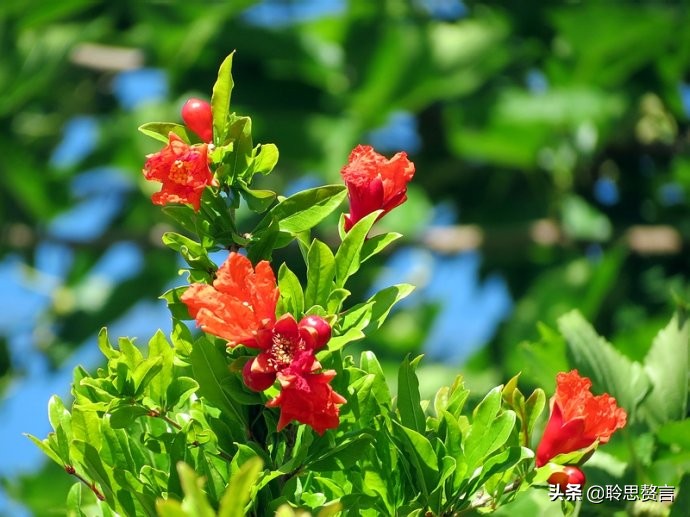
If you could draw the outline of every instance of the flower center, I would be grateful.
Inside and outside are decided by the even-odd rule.
[[[179,160],[175,160],[171,168],[170,167],[169,179],[174,182],[180,185],[186,185],[190,177],[189,166],[187,162],[177,159]]]
[[[270,351],[270,355],[269,364],[277,371],[281,370],[291,364],[297,352],[301,351],[305,349],[305,345],[302,339],[293,340],[280,334],[274,334]]]

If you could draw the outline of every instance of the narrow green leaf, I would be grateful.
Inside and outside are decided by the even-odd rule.
[[[176,466],[185,496],[182,505],[187,515],[197,517],[215,517],[215,513],[209,504],[205,494],[202,490],[203,481],[199,478],[191,467],[183,462],[178,462]]]
[[[310,307],[316,305],[326,306],[330,294],[333,287],[333,278],[336,268],[333,254],[328,246],[315,238],[309,249],[307,260],[307,287],[305,293],[305,306]]]
[[[99,332],[97,342],[98,340],[98,346],[104,356],[108,359],[116,359],[120,354],[120,352],[114,349],[110,343],[108,337],[108,333],[107,328],[103,327]]]
[[[376,235],[368,239],[363,243],[360,255],[360,262],[362,263],[381,252],[392,243],[402,237],[402,234],[395,232],[391,232],[383,234]]]
[[[374,377],[374,382],[372,388],[374,395],[379,404],[390,409],[391,405],[391,394],[382,368],[374,353],[370,351],[365,351],[361,353],[360,364],[361,369],[373,375]]]
[[[300,281],[296,274],[289,269],[287,265],[283,262],[278,271],[278,284],[281,297],[286,306],[287,311],[296,316],[303,314],[305,305],[303,289]]]
[[[546,404],[546,397],[544,392],[541,388],[537,388],[533,392],[526,400],[525,404],[526,420],[527,418],[526,427],[528,437],[530,436]]]
[[[164,333],[159,329],[149,341],[148,346],[147,361],[155,357],[160,358],[161,364],[160,371],[148,383],[148,396],[161,408],[165,409],[167,405],[167,393],[170,386],[176,378],[173,373],[174,350],[166,338]]]
[[[254,457],[245,462],[236,473],[232,476],[220,502],[218,517],[241,517],[246,515],[245,507],[251,498],[252,492],[255,487],[263,468],[263,462],[259,457]]]
[[[420,403],[419,382],[416,375],[415,370],[423,356],[418,356],[411,361],[408,356],[402,362],[398,374],[398,390],[397,407],[400,417],[402,423],[405,427],[421,433],[425,432],[425,417]]]
[[[265,230],[273,219],[277,220],[280,231],[295,235],[315,226],[337,208],[346,196],[347,192],[344,185],[328,185],[302,191],[280,201],[277,205],[273,207],[255,229],[253,233],[257,234]]]
[[[469,471],[473,470],[490,451],[494,442],[495,437],[491,435],[492,426],[497,416],[501,406],[501,385],[490,391],[478,405],[473,412],[472,426],[465,442],[464,449]],[[505,426],[511,426],[511,421],[505,419],[512,419],[512,424],[514,424],[515,418],[515,414],[511,411],[504,413],[510,415],[504,418],[501,429]]]
[[[189,143],[199,139],[190,132],[188,132],[186,127],[177,123],[161,122],[151,122],[140,125],[138,129],[141,133],[167,144],[169,141],[169,133],[174,133],[188,143]]]
[[[360,256],[364,242],[370,230],[380,213],[379,210],[368,215],[359,221],[349,230],[336,253],[335,259],[336,267],[335,273],[336,283],[336,287],[343,287],[349,277],[356,273],[360,266]]]
[[[232,63],[234,52],[233,52],[227,56],[221,65],[218,72],[218,77],[213,87],[211,103],[213,118],[213,141],[216,146],[225,144],[226,126],[230,109],[231,95],[234,84],[232,76]]]
[[[23,433],[29,439],[45,454],[56,463],[62,467],[64,467],[65,463],[60,457],[57,450],[53,449],[50,445],[50,441],[47,439],[41,440],[31,434]]]

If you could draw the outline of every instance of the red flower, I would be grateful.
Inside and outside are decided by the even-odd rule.
[[[273,384],[279,372],[287,376],[311,373],[321,368],[320,364],[314,356],[314,352],[325,345],[330,338],[331,330],[327,322],[318,316],[308,316],[302,319],[298,324],[292,314],[285,314],[273,326],[270,335],[265,333],[262,340],[257,342],[257,347],[262,349],[261,353],[246,364],[243,370],[243,375],[246,385],[256,391],[263,391]]]
[[[412,179],[415,171],[414,164],[409,161],[405,152],[398,153],[390,160],[379,154],[370,146],[359,145],[350,154],[348,163],[341,171],[341,175],[347,186],[350,203],[350,213],[345,216],[345,230],[348,231],[355,223],[374,211],[382,209],[381,217],[406,200],[407,183]]]
[[[267,407],[281,407],[281,412],[277,427],[278,431],[282,430],[290,421],[295,420],[310,426],[321,436],[327,429],[337,428],[339,421],[339,409],[338,405],[347,402],[344,398],[333,390],[329,383],[336,373],[333,369],[317,374],[310,374],[303,376],[280,373],[278,377],[282,389],[278,396],[267,403]]]
[[[190,146],[177,135],[171,131],[168,145],[159,152],[148,156],[143,171],[147,180],[162,182],[161,190],[152,196],[153,204],[164,205],[172,203],[190,203],[198,212],[200,205],[200,201],[204,188],[208,185],[216,185],[208,165],[208,144],[201,144]]]
[[[271,332],[276,319],[275,312],[279,293],[273,271],[267,261],[261,261],[254,270],[249,259],[233,251],[217,272],[213,285],[201,284],[192,284],[181,297],[181,301],[187,305],[190,314],[204,331],[222,338],[228,340],[228,347],[243,344],[250,347],[264,348],[259,344],[271,339]]]
[[[590,391],[591,383],[590,379],[581,377],[575,369],[568,373],[561,372],[557,376],[557,386],[555,395],[551,398],[551,414],[541,441],[537,447],[536,462],[537,467],[543,466],[555,456],[576,451],[590,446],[597,442],[604,445],[616,430],[626,425],[626,412],[616,404],[616,400],[608,394],[594,396]]]

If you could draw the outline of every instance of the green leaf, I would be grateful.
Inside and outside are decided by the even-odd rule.
[[[232,76],[232,64],[234,51],[224,59],[219,69],[217,80],[214,85],[211,102],[213,121],[213,141],[216,146],[220,146],[225,143],[226,131],[226,126],[230,110],[231,93],[234,86],[234,82]]]
[[[97,342],[98,340],[98,346],[104,356],[108,359],[115,359],[120,356],[120,352],[114,349],[110,343],[108,337],[108,333],[107,328],[103,327],[99,332]]]
[[[257,233],[253,233],[251,241],[247,249],[248,253],[248,258],[255,264],[262,260],[270,260],[273,250],[279,248],[277,241],[281,235],[279,228],[279,222],[275,219],[270,219],[269,223],[264,229]],[[269,212],[266,217],[270,216]]]
[[[272,205],[278,195],[270,190],[259,190],[246,188],[242,187],[240,191],[241,195],[245,200],[249,209],[257,213],[263,213]]]
[[[336,253],[335,259],[336,267],[335,273],[336,283],[336,287],[343,287],[349,277],[356,273],[360,266],[360,256],[364,242],[370,230],[380,213],[380,211],[376,211],[366,216],[355,224],[346,235]]]
[[[640,364],[632,361],[620,353],[609,343],[597,335],[595,331],[579,312],[573,311],[559,318],[558,325],[561,332],[566,339],[569,351],[572,356],[574,367],[578,369],[580,374],[591,379],[596,389],[606,392],[615,397],[619,405],[623,407],[630,414],[634,414],[635,409],[648,392],[650,388],[650,383],[646,373]]]
[[[57,395],[53,395],[49,400],[48,407],[49,419],[50,423],[54,430],[57,443],[54,449],[58,454],[62,460],[63,464],[67,465],[71,464],[70,449],[70,442],[72,438],[71,423],[71,416],[60,399]]]
[[[113,429],[118,429],[129,428],[136,419],[149,413],[149,410],[144,407],[137,405],[123,405],[113,410],[110,414],[110,427]]]
[[[199,389],[199,385],[195,379],[183,376],[181,377],[174,377],[168,386],[166,394],[167,403],[170,409],[176,409],[186,403],[191,395]]]
[[[307,287],[305,293],[305,306],[310,307],[314,305],[326,306],[330,294],[333,287],[333,278],[336,267],[333,254],[328,246],[324,243],[316,239],[314,239],[309,249],[307,260]]]
[[[148,384],[149,389],[148,395],[161,409],[166,409],[169,399],[167,395],[170,387],[177,379],[173,372],[174,351],[163,332],[159,329],[149,341],[148,346],[148,359],[155,357],[161,358],[161,368],[157,375],[152,378]],[[177,401],[176,399],[172,404],[174,405]]]
[[[390,232],[378,235],[366,239],[362,246],[360,254],[360,262],[362,263],[381,252],[382,251],[393,242],[402,237],[402,234],[395,232]]]
[[[332,212],[340,205],[347,194],[345,186],[341,185],[328,185],[302,191],[284,199],[271,209],[254,230],[254,234],[263,233],[272,220],[277,220],[280,231],[295,235],[315,226]]]
[[[65,466],[65,463],[60,457],[57,450],[52,448],[48,439],[41,440],[31,434],[23,433],[29,439],[45,454],[56,463],[61,466]]]
[[[71,416],[72,434],[72,439],[79,439],[91,444],[98,450],[101,446],[102,441],[101,424],[101,419],[96,412],[90,411],[83,411],[75,407]]]
[[[374,375],[374,382],[372,386],[372,391],[379,404],[390,409],[391,405],[391,394],[383,370],[374,353],[370,351],[365,351],[361,353],[360,364],[361,369],[373,375]]]
[[[426,496],[434,489],[437,483],[439,471],[438,468],[438,460],[430,441],[422,434],[406,426],[401,425],[397,421],[393,421],[394,426],[393,429],[395,436],[401,441],[409,460],[417,472],[417,478],[421,492]]]
[[[202,479],[198,478],[192,467],[183,462],[178,462],[176,466],[185,496],[183,501],[182,506],[188,516],[201,517],[215,517],[215,513],[209,503],[202,489],[203,483]]]
[[[165,232],[162,237],[162,243],[171,249],[180,253],[185,260],[191,267],[206,270],[215,271],[216,265],[211,261],[205,248],[199,243],[189,238],[174,232]]]
[[[498,413],[501,407],[501,385],[490,391],[474,410],[472,424],[464,446],[464,450],[469,472],[481,463],[482,459],[505,443],[515,424],[516,416],[513,411],[506,411],[498,417]]]
[[[525,403],[526,424],[527,437],[531,436],[532,431],[544,408],[546,403],[546,396],[544,392],[541,388],[537,388],[533,392],[527,399]]]
[[[354,306],[344,313],[338,322],[341,330],[345,331],[354,328],[370,333],[381,327],[392,307],[399,301],[407,296],[414,290],[414,286],[407,284],[398,284],[384,289],[378,292],[365,302]]]
[[[188,132],[186,127],[177,123],[159,122],[151,122],[140,125],[138,129],[141,133],[167,144],[169,141],[169,133],[174,133],[180,137],[187,143],[199,140],[192,132]]]
[[[222,166],[217,171],[218,176],[222,178],[226,176],[230,177],[230,185],[234,187],[243,186],[248,186],[251,181],[251,168],[253,148],[251,129],[252,127],[251,117],[239,116],[233,113],[229,117],[226,138],[233,142],[232,149],[223,156]]]
[[[245,515],[245,507],[250,500],[252,493],[261,474],[263,466],[263,461],[258,457],[248,459],[231,478],[227,488],[222,497],[219,508],[218,517],[241,517]]]
[[[231,395],[223,388],[226,378],[235,375],[228,370],[228,365],[225,353],[207,339],[202,337],[195,342],[189,357],[195,378],[199,385],[199,394],[227,415],[233,418],[244,427],[246,427],[246,418],[243,411]]]
[[[167,301],[167,306],[173,318],[179,320],[188,320],[192,319],[186,305],[180,300],[180,296],[187,290],[188,286],[180,286],[168,290],[158,298]]]
[[[283,262],[278,271],[278,285],[281,298],[285,305],[286,311],[296,316],[303,314],[305,306],[303,289],[300,281],[296,274],[289,269],[287,265]]]
[[[137,398],[143,395],[152,379],[162,370],[163,364],[163,357],[153,357],[145,360],[138,365],[132,374],[135,390],[134,396]]]
[[[270,173],[278,162],[279,154],[278,147],[274,144],[271,143],[267,144],[260,144],[254,151],[255,156],[252,165],[252,174],[258,173],[266,175]]]
[[[421,407],[421,400],[419,390],[419,382],[416,375],[415,370],[423,356],[418,356],[410,361],[409,356],[402,361],[398,374],[398,389],[397,408],[400,415],[401,422],[405,427],[421,433],[425,432],[425,420],[424,413]]]
[[[686,416],[687,410],[688,386],[688,322],[687,318],[681,325],[678,315],[674,315],[668,325],[657,334],[644,360],[644,370],[651,382],[652,389],[640,408],[643,412],[648,422],[653,429],[669,421],[682,419]]]

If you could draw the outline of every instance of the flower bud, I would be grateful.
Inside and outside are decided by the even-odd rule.
[[[259,392],[268,389],[275,381],[276,377],[275,373],[267,373],[259,371],[253,371],[252,367],[255,363],[255,359],[251,359],[243,366],[243,378],[245,383],[251,390]]]
[[[208,102],[195,98],[190,98],[183,106],[181,112],[182,118],[187,126],[205,142],[211,142],[213,135],[213,123],[211,106]]]
[[[319,316],[313,315],[305,316],[299,323],[300,335],[305,341],[309,347],[315,350],[319,349],[325,345],[331,338],[331,327],[325,319]]]
[[[561,472],[554,472],[548,479],[548,483],[552,485],[559,485],[564,492],[566,490],[568,485],[576,485],[581,487],[585,485],[586,481],[586,478],[584,474],[578,467],[570,465],[566,465]]]

